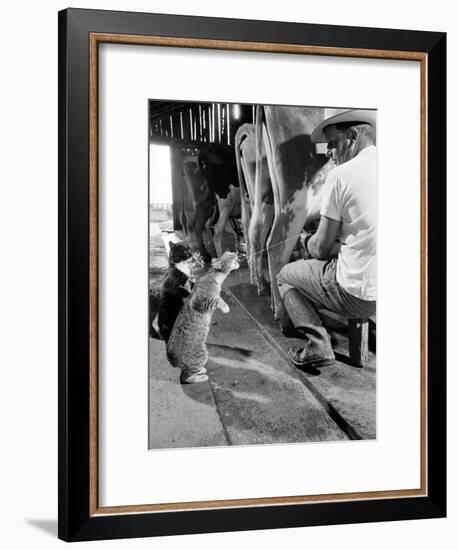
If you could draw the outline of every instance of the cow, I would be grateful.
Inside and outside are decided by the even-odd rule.
[[[222,253],[222,236],[230,217],[240,217],[240,196],[235,158],[233,149],[222,145],[213,144],[203,146],[197,156],[188,156],[183,159],[183,176],[186,188],[191,198],[193,209],[193,220],[189,223],[182,223],[183,229],[194,236],[200,253],[206,262],[210,261],[211,257],[219,257]],[[210,249],[208,252],[203,237],[206,233]]]
[[[242,207],[246,211],[250,206],[251,212],[248,234],[249,263],[252,282],[257,285],[258,293],[264,292],[268,286],[262,269],[262,252],[265,247],[267,252],[272,305],[276,316],[281,302],[276,281],[280,269],[289,261],[302,229],[317,224],[323,186],[327,175],[335,164],[324,155],[317,155],[310,139],[311,132],[324,118],[324,109],[274,106],[257,106],[255,130],[240,127],[236,141],[236,153],[241,177]],[[245,189],[251,197],[243,202]],[[256,165],[253,179],[253,156]]]

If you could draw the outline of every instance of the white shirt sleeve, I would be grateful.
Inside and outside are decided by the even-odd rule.
[[[328,175],[324,186],[322,203],[320,211],[320,215],[339,221],[342,221],[342,209],[341,186],[339,179],[335,176],[332,170]]]

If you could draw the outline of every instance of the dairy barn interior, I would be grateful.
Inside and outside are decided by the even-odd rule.
[[[268,176],[273,164],[266,161],[263,144],[263,159],[245,156],[237,167],[235,143],[240,144],[240,137],[256,139],[256,119],[267,135],[262,144],[269,143],[269,111],[260,106],[250,104],[162,101],[149,100],[149,241],[149,279],[150,289],[160,284],[168,265],[169,242],[185,241],[207,261],[221,250],[237,251],[241,268],[231,273],[223,285],[223,298],[231,308],[229,313],[215,312],[208,339],[208,382],[191,385],[180,385],[178,371],[167,362],[164,341],[149,338],[149,449],[370,439],[376,438],[376,390],[375,319],[364,320],[361,326],[350,327],[348,322],[329,312],[319,312],[331,334],[337,361],[334,366],[302,371],[290,363],[287,354],[288,348],[301,345],[301,340],[283,335],[274,313],[275,297],[269,279],[269,268],[265,250],[257,250],[264,287],[252,276],[248,259],[247,229],[254,212],[244,187],[239,184],[241,173],[249,165]],[[280,147],[289,147],[294,155],[291,164],[299,163],[304,175],[308,169],[303,160],[315,154],[322,164],[323,152],[310,143],[310,135],[296,135]],[[326,109],[314,108],[312,115],[323,119],[333,113]],[[299,239],[288,253],[289,262],[298,259]],[[207,166],[216,159],[207,152],[218,152],[217,162],[210,173]],[[291,108],[291,113],[299,115],[301,108]],[[270,198],[271,209],[275,208],[273,194]],[[215,184],[222,198],[214,192]],[[264,227],[267,237],[271,227]],[[245,221],[242,213],[245,199]]]
[[[151,153],[150,163],[154,163],[155,159],[160,155],[160,148],[165,146],[169,149],[170,177],[170,191],[169,200],[173,215],[173,229],[180,233],[186,230],[186,221],[190,221],[194,214],[192,199],[184,181],[183,168],[183,159],[191,157],[196,157],[203,146],[215,146],[235,159],[234,141],[237,130],[242,124],[255,122],[256,105],[248,105],[221,103],[200,103],[156,102],[150,101],[150,116],[149,133]],[[150,188],[151,204],[158,204],[158,209],[165,208],[167,203],[156,201],[156,191],[154,187]],[[234,224],[240,217],[240,207],[231,217]],[[238,179],[233,172],[232,177],[234,185],[238,186]]]

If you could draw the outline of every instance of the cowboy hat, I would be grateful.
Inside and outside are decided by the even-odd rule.
[[[370,124],[374,129],[376,124],[376,110],[366,110],[358,109],[356,110],[349,110],[330,117],[321,122],[313,131],[311,137],[311,141],[315,143],[324,143],[328,141],[324,134],[324,129],[329,126],[344,123],[356,123],[354,124],[365,123]]]

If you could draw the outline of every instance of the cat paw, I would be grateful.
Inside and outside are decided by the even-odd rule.
[[[183,384],[192,384],[197,383],[204,382],[208,381],[208,375],[204,373],[199,374],[183,375],[183,373],[180,377],[180,382]]]
[[[220,310],[224,313],[228,313],[230,310],[230,309],[227,303],[225,303],[220,306]]]

